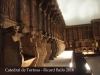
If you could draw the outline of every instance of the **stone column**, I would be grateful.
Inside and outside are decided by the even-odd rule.
[[[33,39],[34,40],[32,41],[37,43],[37,50],[39,54],[39,57],[37,62],[36,67],[43,67],[44,65],[44,59],[46,55],[45,49],[44,51],[42,47],[41,41],[43,38],[43,36],[42,31],[37,31],[35,35],[36,37],[37,38]]]
[[[45,63],[45,60],[47,56],[47,47],[46,49],[47,45],[47,41],[48,39],[49,38],[45,37],[41,40],[42,48],[42,49],[44,53],[44,59],[43,59]]]
[[[38,26],[38,30],[41,30],[43,25],[43,20],[44,22],[43,17],[43,13],[42,6],[43,0],[39,0],[41,1],[38,1],[38,22],[39,22]]]
[[[56,49],[55,43],[55,39],[52,39],[51,46],[52,52],[50,58],[50,60],[54,60]]]
[[[11,27],[9,27],[5,29],[3,29],[3,34],[2,32],[3,40],[3,51],[4,55],[3,53],[4,57],[3,55],[4,59],[4,65],[2,66],[7,67],[21,67],[21,63],[22,63],[20,52],[19,47],[19,42],[17,41],[15,42],[12,37],[14,34],[15,33],[14,28],[12,25]]]
[[[45,42],[47,54],[44,62],[47,63],[49,62],[49,59],[52,51],[51,48],[51,41],[49,37],[50,36],[46,37],[45,38],[46,42]]]

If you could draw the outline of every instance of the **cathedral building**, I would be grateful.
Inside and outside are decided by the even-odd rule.
[[[70,59],[70,66],[65,66],[68,67],[72,67],[72,64],[76,72],[73,73],[75,74],[69,74],[72,75],[77,75],[74,73],[76,73],[79,67],[78,68],[79,61],[81,64],[81,57],[86,56],[95,55],[99,55],[100,49],[100,19],[93,19],[92,18],[91,23],[85,24],[75,25],[70,26],[66,26],[62,13],[57,2],[57,0],[0,0],[0,67],[48,67],[48,65],[49,64],[57,58],[61,53],[68,51],[68,52],[72,52],[72,56]],[[85,75],[93,75],[91,74],[93,73],[89,72]],[[84,61],[82,59],[82,63],[85,61],[86,64],[85,58]],[[67,57],[66,53],[64,57]],[[56,67],[54,66],[49,66],[50,67]],[[80,58],[80,62],[79,60]]]

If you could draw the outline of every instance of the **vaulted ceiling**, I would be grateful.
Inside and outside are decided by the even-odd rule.
[[[100,18],[100,0],[57,0],[58,4],[63,16],[65,22],[67,26],[73,25],[84,24],[91,23],[89,22],[93,19],[97,19]]]

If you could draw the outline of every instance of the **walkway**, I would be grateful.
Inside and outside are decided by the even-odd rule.
[[[64,51],[64,52],[60,54],[60,55],[55,58],[53,59],[55,60],[50,60],[50,63],[45,63],[45,67],[69,67],[70,61],[71,63],[72,51]]]

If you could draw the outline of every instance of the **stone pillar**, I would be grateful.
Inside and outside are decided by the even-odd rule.
[[[42,6],[43,0],[39,0],[41,1],[38,1],[38,22],[39,22],[38,26],[38,30],[41,30],[43,26],[43,20],[44,22],[43,17],[43,13]]]
[[[51,46],[52,52],[50,58],[50,60],[54,60],[56,49],[55,43],[55,39],[52,39]]]
[[[37,50],[39,54],[39,58],[37,62],[36,67],[43,67],[44,65],[44,59],[46,55],[46,51],[44,50],[43,49],[41,42],[41,41],[43,38],[43,36],[42,31],[37,31],[35,35],[37,37],[32,41],[37,43]]]
[[[45,60],[45,63],[49,63],[50,62],[49,59],[52,52],[51,47],[51,42],[50,37],[47,41],[46,47],[47,53]]]
[[[44,37],[41,42],[42,46],[42,51],[43,49],[44,55],[45,55],[43,61],[44,59],[44,63],[47,56],[47,47],[46,49],[47,45],[47,42],[48,38],[46,37]]]
[[[59,46],[58,39],[56,40],[56,44],[57,50],[55,56],[58,56],[59,50]]]
[[[2,66],[7,67],[21,67],[21,63],[22,63],[21,57],[19,49],[19,42],[18,41],[16,42],[15,43],[12,37],[14,34],[15,33],[14,28],[12,25],[11,27],[9,27],[5,29],[3,29],[3,34],[2,32],[3,40],[3,51],[4,55],[3,53],[4,57],[4,65]]]
[[[38,29],[39,21],[39,17],[38,10],[39,12],[38,7],[38,3],[37,5],[36,0],[31,0],[32,4],[31,2],[31,25],[37,29]]]
[[[23,60],[22,67],[36,67],[36,65],[38,58],[38,53],[36,47],[36,43],[32,41],[31,40],[31,35],[29,34],[25,34],[24,37],[21,38],[22,48],[22,54],[27,56],[25,57],[24,55],[24,59],[28,58],[26,59],[28,60],[34,58],[36,58],[34,60],[30,61],[30,65],[28,66],[25,65],[28,63],[24,63],[25,59],[24,62]]]
[[[64,51],[65,49],[65,45],[64,41],[58,40],[57,44],[58,48],[58,50],[56,54],[57,55],[58,55]]]

